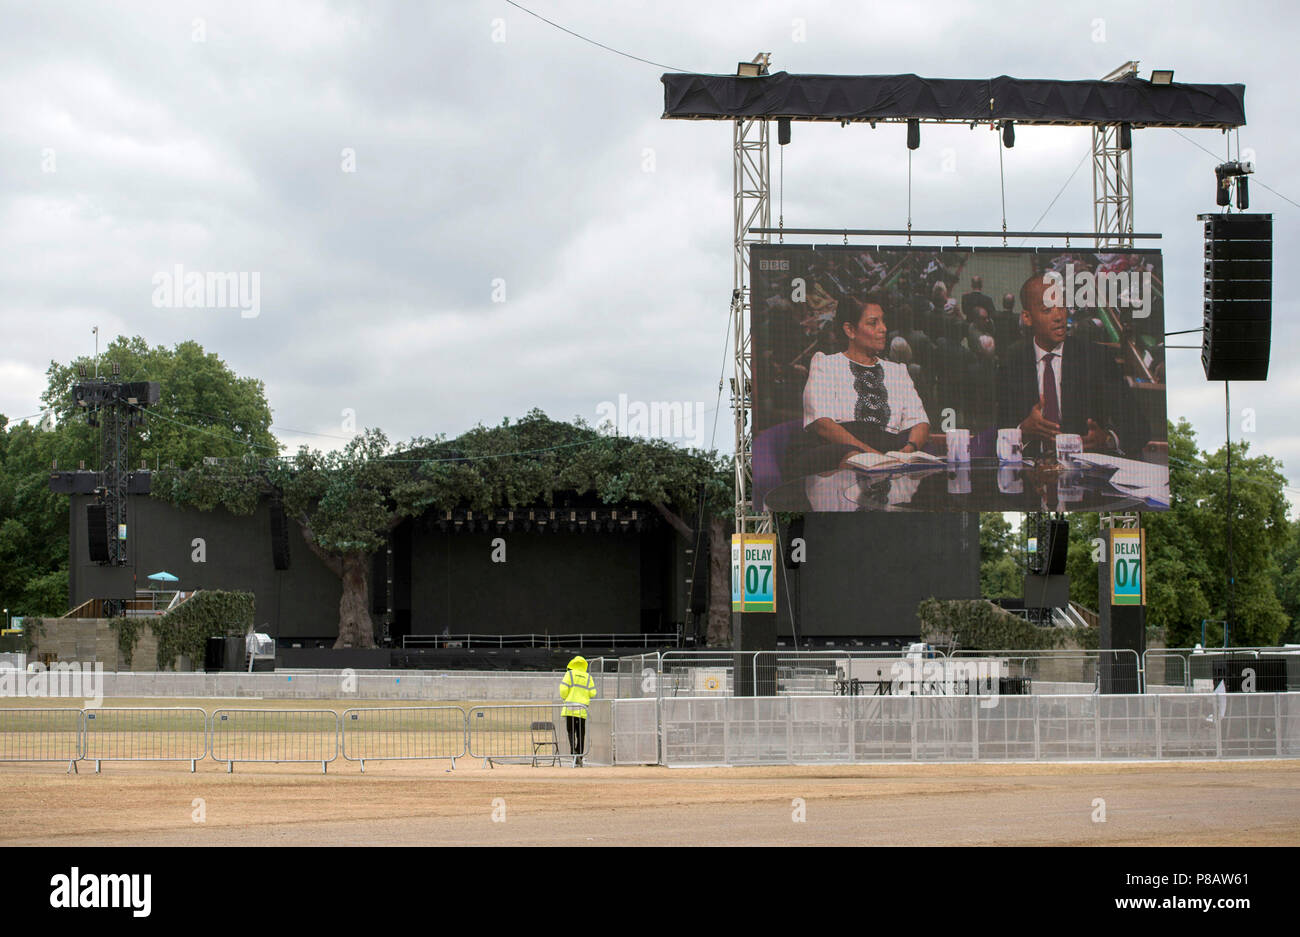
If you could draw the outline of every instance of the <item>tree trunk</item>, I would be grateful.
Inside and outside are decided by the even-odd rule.
[[[709,520],[709,602],[707,636],[707,644],[711,647],[726,647],[731,645],[731,563],[730,540],[727,536],[724,520],[715,517]]]
[[[334,648],[375,648],[374,625],[369,612],[369,556],[362,553],[347,553],[342,558],[342,590],[339,609],[339,635]]]

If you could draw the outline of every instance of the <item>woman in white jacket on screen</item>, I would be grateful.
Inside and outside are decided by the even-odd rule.
[[[839,468],[845,458],[858,452],[919,451],[929,438],[929,420],[906,365],[883,358],[887,334],[885,300],[881,294],[871,294],[865,301],[849,298],[839,302],[834,327],[844,349],[832,355],[814,354],[803,394],[805,440],[802,446],[793,447],[800,475]]]

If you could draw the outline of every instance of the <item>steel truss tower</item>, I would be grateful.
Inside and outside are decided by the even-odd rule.
[[[81,376],[83,381],[73,386],[75,404],[85,412],[89,425],[101,427],[101,482],[97,492],[100,504],[104,505],[109,565],[122,566],[129,563],[126,535],[129,473],[128,444],[130,428],[144,421],[144,408],[159,402],[160,386],[158,382],[120,382],[120,366],[114,363],[111,380],[94,379],[86,382],[84,367]]]
[[[752,403],[750,330],[751,300],[748,249],[750,244],[770,242],[770,234],[750,236],[750,228],[770,228],[770,145],[768,120],[734,120],[733,133],[733,277],[732,312],[734,358],[731,385],[735,435],[735,519],[737,532],[769,532],[773,528],[770,514],[756,512],[752,500]]]
[[[1121,145],[1121,126],[1116,124],[1094,125],[1092,150],[1094,204],[1094,231],[1101,235],[1096,242],[1097,250],[1133,247],[1134,224],[1132,154],[1131,144],[1126,148]],[[1136,512],[1102,513],[1100,519],[1102,528],[1136,528],[1140,526],[1140,514]],[[1139,62],[1130,60],[1105,76],[1102,80],[1117,81],[1137,75]]]

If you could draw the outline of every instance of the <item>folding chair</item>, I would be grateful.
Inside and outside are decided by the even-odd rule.
[[[531,766],[536,767],[538,763],[539,757],[544,757],[544,750],[549,747],[552,759],[551,766],[558,766],[558,740],[554,723],[550,721],[533,721],[530,726],[530,734],[533,753]]]

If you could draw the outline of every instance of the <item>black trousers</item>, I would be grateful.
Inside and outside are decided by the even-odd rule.
[[[576,755],[584,754],[586,718],[569,715],[565,717],[567,733],[572,753]]]

